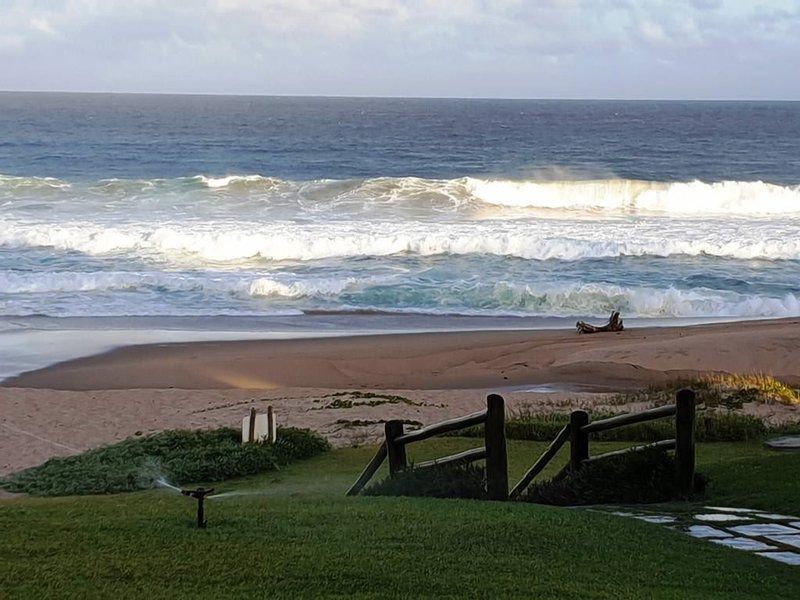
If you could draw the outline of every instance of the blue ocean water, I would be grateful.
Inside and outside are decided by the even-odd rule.
[[[599,317],[615,309],[627,316],[662,318],[790,316],[800,313],[800,103],[543,101],[237,97],[0,93],[0,316],[263,315],[334,311]]]

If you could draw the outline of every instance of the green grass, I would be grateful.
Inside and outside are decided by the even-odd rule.
[[[0,499],[0,597],[86,597],[199,598],[242,597],[404,597],[681,598],[795,598],[800,587],[800,569],[692,538],[667,528],[596,512],[525,504],[417,498],[362,497],[346,499],[343,495],[375,449],[361,448],[332,451],[273,472],[217,485],[220,490],[256,491],[261,493],[207,501],[208,530],[193,528],[193,501],[165,490],[93,497]],[[698,467],[713,479],[708,502],[748,506],[782,512],[796,512],[800,495],[800,455],[770,453],[753,444],[716,444],[699,446]],[[419,461],[478,446],[475,439],[448,438],[415,445],[409,458]],[[545,448],[546,443],[512,441],[509,445],[511,480],[515,480]],[[628,444],[598,442],[591,449],[599,454]],[[549,472],[564,464],[562,455]]]

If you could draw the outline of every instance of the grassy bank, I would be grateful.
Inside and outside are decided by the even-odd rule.
[[[505,596],[576,598],[677,598],[794,598],[800,585],[800,570],[692,538],[666,528],[589,511],[522,504],[407,498],[344,498],[343,494],[370,456],[372,449],[350,449],[327,453],[273,472],[217,485],[221,491],[259,492],[208,501],[209,530],[193,529],[193,502],[169,491],[151,491],[111,496],[0,500],[0,587],[8,597],[106,597],[111,596],[188,597],[289,597],[352,596],[356,597]],[[744,505],[785,512],[798,509],[800,456],[767,452],[748,444],[700,445],[698,466],[713,479],[709,502]],[[412,459],[421,460],[473,447],[475,439],[452,438],[420,444]],[[512,442],[509,447],[512,481],[544,449],[545,443]],[[597,443],[597,452],[620,448],[620,443]]]

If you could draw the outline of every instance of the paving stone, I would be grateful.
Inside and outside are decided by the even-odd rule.
[[[775,450],[788,451],[800,451],[800,436],[783,436],[785,437],[776,438],[768,440],[764,443],[765,447]]]
[[[778,514],[772,513],[758,513],[753,515],[754,517],[759,519],[776,520],[789,520],[797,519],[797,517]]]
[[[731,515],[733,514],[711,513],[706,514],[700,514],[694,515],[694,519],[699,521],[716,522],[745,521],[753,520],[752,517],[741,514]]]
[[[800,549],[800,533],[794,535],[771,535],[763,536],[769,539],[787,546],[792,546],[796,548]]]
[[[776,550],[777,548],[756,540],[744,537],[738,538],[711,539],[711,542],[737,549],[751,551],[755,551]]]
[[[757,509],[739,508],[728,507],[708,506],[703,507],[709,510],[719,511],[729,513],[751,513],[758,512]]]
[[[800,566],[800,554],[793,552],[756,552],[757,555],[769,558],[786,564]]]
[[[673,523],[677,518],[673,516],[657,515],[645,515],[643,516],[638,516],[634,517],[634,518],[651,523],[662,524]]]
[[[742,535],[753,536],[780,535],[784,534],[789,535],[796,533],[795,529],[781,524],[769,523],[767,524],[759,524],[745,525],[730,527],[731,531]]]
[[[731,533],[709,526],[701,525],[692,525],[685,531],[690,535],[697,538],[720,538],[733,537]]]

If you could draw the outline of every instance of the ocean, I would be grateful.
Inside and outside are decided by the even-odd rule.
[[[655,319],[784,317],[800,315],[800,103],[670,102],[313,98],[72,94],[0,93],[0,317],[121,317],[264,316],[401,313],[439,315],[599,318],[619,309],[626,318]]]

